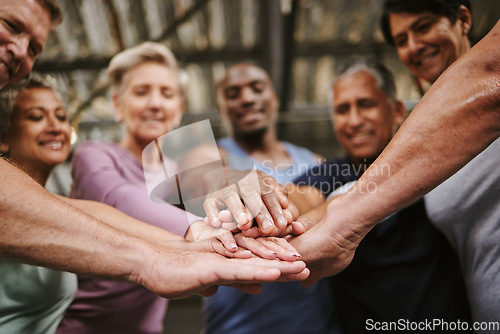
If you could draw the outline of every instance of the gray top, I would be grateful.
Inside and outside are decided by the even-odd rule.
[[[500,169],[500,139],[496,139],[489,147],[453,176],[427,195],[425,199],[426,207],[430,218],[433,224],[444,233],[459,256],[468,292],[472,315],[474,321],[500,321]]]

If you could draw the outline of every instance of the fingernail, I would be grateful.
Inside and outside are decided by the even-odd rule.
[[[276,258],[277,257],[277,253],[269,250],[268,253]]]
[[[283,217],[279,217],[277,223],[278,227],[283,228],[281,227],[286,227],[287,223],[287,220]]]
[[[290,254],[298,259],[302,258],[301,257],[301,255],[297,253],[292,253]]]
[[[243,212],[242,212],[237,216],[239,217],[239,221],[243,221],[247,222],[248,221],[247,214]]]
[[[272,222],[268,219],[266,219],[263,223],[262,227],[263,227],[264,230],[266,230],[272,227],[273,226]]]

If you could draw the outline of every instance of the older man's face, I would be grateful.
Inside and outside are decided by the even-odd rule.
[[[391,139],[397,126],[401,124],[404,118],[404,109],[395,104],[391,103],[386,94],[378,88],[375,78],[367,72],[358,72],[358,73],[339,79],[333,87],[334,103],[332,108],[334,128],[338,141],[354,162],[360,163],[373,161],[382,151]]]
[[[0,88],[13,84],[29,74],[33,66],[35,60],[43,50],[51,29],[52,22],[48,11],[35,0],[0,0]]]

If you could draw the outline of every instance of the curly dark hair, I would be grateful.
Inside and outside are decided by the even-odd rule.
[[[10,132],[12,115],[17,97],[24,90],[32,88],[47,88],[53,90],[56,94],[56,87],[55,83],[51,77],[41,75],[35,72],[34,72],[27,78],[22,80],[13,86],[0,90],[0,140],[5,139]]]
[[[391,32],[389,17],[391,13],[406,13],[419,14],[424,12],[428,12],[448,18],[453,23],[455,23],[458,17],[458,8],[462,5],[466,7],[472,15],[472,9],[470,0],[385,0],[383,7],[383,11],[381,19],[381,27],[383,35],[387,43],[394,45],[394,43]]]

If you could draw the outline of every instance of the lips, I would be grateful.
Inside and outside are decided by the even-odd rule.
[[[424,54],[414,58],[414,62],[416,66],[424,66],[431,62],[435,57],[439,53],[437,49],[432,50],[434,51],[428,52],[427,52]]]
[[[363,133],[358,133],[350,135],[348,137],[350,141],[353,145],[362,145],[366,143],[371,139],[372,135],[370,132],[361,132]]]
[[[9,67],[4,62],[0,60],[0,87],[4,86],[10,79],[10,72],[11,74]]]
[[[6,62],[0,59],[0,69],[2,69],[6,70],[9,76],[11,75],[12,71],[12,69],[10,65]]]
[[[64,141],[42,141],[44,142],[40,142],[40,145],[45,148],[51,150],[60,150],[64,147],[65,143]]]

